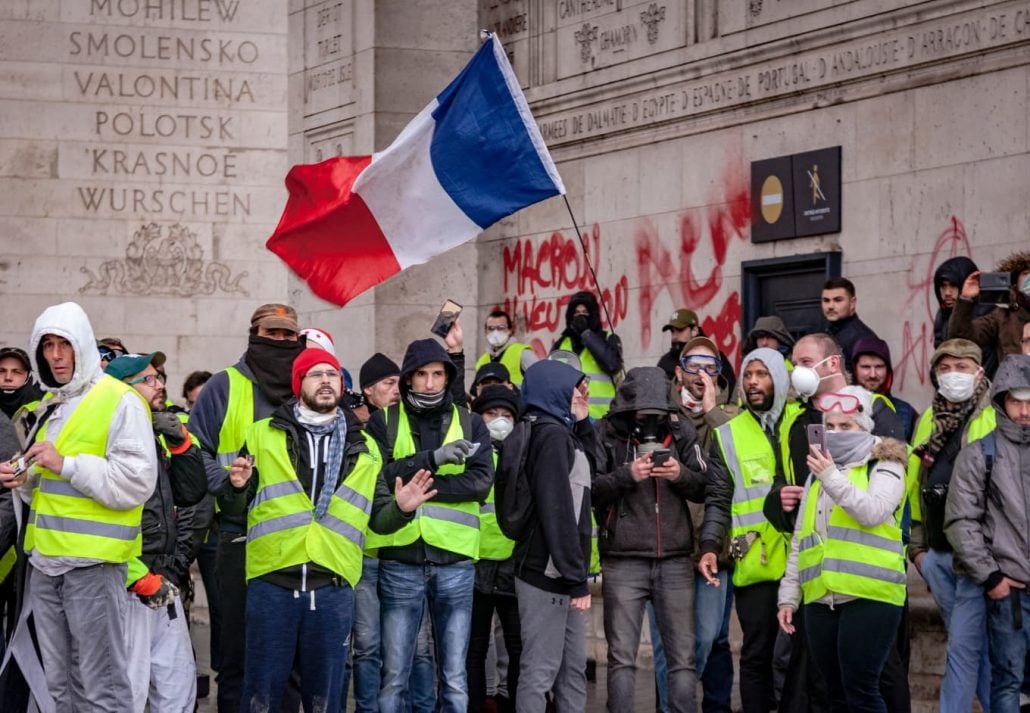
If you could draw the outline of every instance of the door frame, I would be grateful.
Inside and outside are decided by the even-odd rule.
[[[811,272],[814,268],[821,269],[827,279],[841,276],[843,251],[832,251],[743,261],[741,265],[742,331],[745,325],[753,325],[761,314],[759,294],[762,278],[773,276],[788,275],[799,272]]]

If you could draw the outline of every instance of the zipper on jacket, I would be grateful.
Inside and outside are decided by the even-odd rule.
[[[319,454],[320,439],[315,439],[314,435],[305,429],[305,434],[308,440],[309,454],[309,466],[311,470],[311,490],[309,497],[313,505],[315,504],[315,490],[317,482],[317,473]],[[302,564],[301,579],[301,591],[306,591],[307,563]]]
[[[654,483],[656,499],[655,506],[656,533],[657,535],[657,557],[662,558],[661,527],[660,504],[660,491],[659,484],[656,479]]]

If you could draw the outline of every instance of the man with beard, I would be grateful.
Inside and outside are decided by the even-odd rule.
[[[735,562],[732,578],[737,613],[743,634],[740,664],[740,693],[744,713],[766,713],[775,703],[773,671],[778,585],[785,570],[788,549],[787,541],[763,515],[763,504],[776,476],[781,472],[786,433],[798,410],[797,404],[787,402],[789,380],[783,356],[771,348],[759,348],[746,355],[742,363],[742,382],[745,410],[717,429],[710,455],[714,466],[710,472],[718,476],[725,471],[732,483],[732,505],[716,499],[708,502],[709,508],[716,508],[715,517],[706,517],[706,524],[713,523],[712,533],[703,535],[700,571],[709,580],[718,573],[717,556],[729,525],[730,553]]]
[[[385,464],[381,476],[389,487],[408,482],[424,469],[433,473],[436,495],[423,505],[405,527],[388,537],[369,536],[366,547],[378,548],[383,670],[379,701],[380,713],[400,713],[409,703],[409,677],[426,600],[436,642],[440,713],[466,713],[468,697],[465,663],[470,630],[474,580],[473,561],[479,558],[479,504],[487,497],[493,478],[490,435],[481,417],[456,404],[449,386],[457,380],[457,369],[441,345],[433,339],[411,342],[406,351],[400,374],[400,402],[374,414],[366,427],[383,452]]]
[[[293,362],[292,392],[296,396],[248,429],[245,446],[230,468],[230,486],[218,497],[223,513],[248,513],[246,576],[248,581],[247,652],[242,712],[277,711],[296,661],[304,711],[340,711],[346,658],[342,646],[350,631],[353,611],[353,589],[361,572],[361,554],[368,526],[386,534],[403,526],[412,512],[434,493],[429,471],[418,471],[404,487],[397,483],[396,500],[379,480],[382,462],[376,443],[361,431],[359,422],[340,403],[343,387],[342,370],[335,356],[319,348],[307,349]]]
[[[863,337],[856,342],[852,356],[855,380],[860,385],[875,395],[879,395],[890,408],[895,412],[902,424],[905,443],[911,439],[919,415],[912,405],[891,393],[894,376],[889,347],[883,340],[871,337]]]
[[[733,664],[729,641],[729,630],[732,601],[732,562],[723,546],[718,556],[717,588],[700,573],[700,551],[695,558],[695,597],[696,667],[703,690],[702,710],[708,712],[730,711],[733,676]],[[721,369],[721,360],[716,344],[706,337],[698,336],[688,341],[676,369],[676,391],[680,417],[691,421],[698,435],[698,443],[704,454],[709,452],[715,430],[737,414],[737,408],[725,406],[726,393],[718,388],[717,382]],[[707,493],[705,505],[688,503],[694,527],[695,543],[701,541],[701,526],[711,493]]]
[[[967,339],[978,344],[985,355],[992,352],[1000,362],[1007,354],[1020,354],[1023,326],[1030,321],[1030,251],[1012,253],[999,263],[996,271],[1009,273],[1011,281],[1009,305],[996,307],[986,315],[974,318],[974,307],[980,292],[979,281],[980,271],[971,273],[963,284],[960,296],[949,320],[949,337]]]
[[[265,304],[252,314],[248,349],[237,363],[213,375],[202,391],[190,414],[189,429],[197,438],[203,451],[209,491],[216,494],[227,484],[228,472],[244,442],[247,430],[253,423],[268,417],[292,395],[291,372],[293,361],[304,349],[304,343],[298,339],[299,329],[295,309],[283,304]],[[246,522],[240,515],[218,517],[219,537],[217,560],[218,593],[222,622],[220,635],[221,665],[218,678],[218,713],[239,713],[244,673],[246,580],[245,576]]]
[[[565,351],[575,353],[579,359],[581,371],[589,377],[589,416],[596,420],[605,415],[615,394],[615,378],[622,369],[623,363],[621,342],[617,335],[602,328],[599,303],[593,293],[584,291],[573,294],[567,306],[565,318],[566,327],[552,348],[552,352]]]

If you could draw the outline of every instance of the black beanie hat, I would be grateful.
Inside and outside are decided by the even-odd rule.
[[[499,406],[506,408],[511,411],[514,417],[518,418],[521,408],[521,399],[518,392],[503,385],[497,384],[491,384],[481,388],[477,396],[472,403],[472,411],[476,413],[481,414],[492,407]]]
[[[363,390],[386,378],[400,375],[400,367],[388,357],[381,353],[377,352],[371,357],[360,367],[359,376],[360,388]]]

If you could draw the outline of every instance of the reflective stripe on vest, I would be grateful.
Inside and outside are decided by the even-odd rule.
[[[37,465],[40,480],[33,492],[30,516],[27,523],[24,547],[26,552],[36,551],[45,556],[88,558],[117,563],[126,562],[141,553],[141,537],[140,526],[143,504],[126,510],[108,508],[75,488],[59,475]],[[65,457],[86,454],[105,458],[109,427],[122,397],[127,393],[135,394],[150,414],[148,405],[132,387],[105,375],[86,394],[61,429],[53,446]],[[36,442],[46,441],[46,423],[37,431]]]
[[[254,383],[234,367],[228,367],[225,371],[228,378],[228,395],[225,412],[218,437],[216,460],[219,465],[228,470],[244,444],[247,432],[254,421]]]
[[[480,526],[480,541],[479,558],[500,561],[508,559],[512,555],[515,543],[503,534],[497,522],[494,489],[492,485],[484,503],[479,506]],[[495,469],[498,461],[498,453],[495,449],[492,453]]]
[[[808,492],[799,538],[798,570],[805,604],[811,603],[830,593],[873,600],[899,606],[904,603],[906,595],[906,579],[903,542],[899,520],[900,507],[890,521],[873,527],[863,526],[835,503],[829,516],[825,541],[815,530],[821,484],[814,478]],[[850,469],[848,476],[854,486],[863,491],[868,490],[869,477],[867,464]]]
[[[443,503],[430,501],[417,508],[414,516],[406,525],[391,536],[381,536],[371,532],[366,546],[371,549],[389,546],[401,547],[415,542],[420,539],[437,548],[475,559],[480,557],[480,514],[478,502]],[[402,401],[396,409],[390,408],[384,410],[384,419],[388,420],[394,412],[399,415],[396,441],[393,445],[392,455],[394,460],[401,460],[415,453],[416,449],[405,406]],[[450,422],[442,443],[448,443],[462,439],[471,440],[471,435],[463,432],[457,405],[452,407]],[[433,478],[459,475],[465,472],[465,466],[448,464],[437,468]]]
[[[360,453],[353,468],[336,488],[326,512],[319,520],[314,520],[314,505],[297,478],[287,450],[285,432],[271,425],[271,417],[253,424],[246,437],[248,451],[254,455],[259,488],[249,506],[246,557],[246,576],[248,580],[282,569],[313,562],[343,577],[354,588],[361,574],[362,555],[375,486],[382,464],[379,449],[370,437],[362,433],[366,451]]]
[[[517,342],[510,342],[501,355],[500,359],[496,360],[507,368],[510,376],[510,381],[516,385],[521,385],[523,381],[523,375],[521,363],[522,355],[526,349],[531,349],[530,345]],[[486,352],[477,360],[476,367],[477,372],[484,365],[493,361],[490,353]]]
[[[754,538],[742,559],[736,561],[733,574],[733,586],[746,586],[760,582],[779,580],[785,572],[789,541],[766,520],[763,511],[764,501],[771,489],[776,470],[776,459],[773,448],[758,422],[749,410],[745,410],[715,431],[715,435],[734,486],[731,509],[731,537]]]
[[[590,418],[598,420],[607,414],[612,400],[616,393],[616,389],[613,377],[602,369],[590,351],[585,347],[578,355],[580,362],[580,370],[590,378],[589,387],[588,410]],[[559,343],[557,349],[568,351],[573,351],[571,339],[565,336]],[[608,337],[611,333],[604,331],[604,338]]]
[[[0,585],[4,582],[13,569],[17,559],[17,552],[15,546],[11,546],[0,559]]]
[[[922,522],[922,505],[920,489],[921,471],[921,460],[914,454],[914,450],[928,441],[933,432],[933,412],[932,405],[921,414],[916,424],[909,450],[909,457],[906,470],[906,496],[911,508],[911,517],[913,521]],[[963,430],[961,441],[962,447],[982,438],[995,429],[996,421],[996,413],[994,408],[988,405],[968,420]]]

